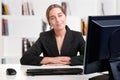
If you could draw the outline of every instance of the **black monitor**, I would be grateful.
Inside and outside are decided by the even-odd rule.
[[[119,77],[119,80],[120,80],[120,76],[118,63],[119,65],[120,63],[120,15],[110,15],[106,16],[89,16],[88,21],[88,27],[86,41],[85,53],[84,60],[84,74],[88,74],[98,72],[109,71],[109,74],[111,78],[117,77],[115,78],[118,78],[114,80],[117,80]]]

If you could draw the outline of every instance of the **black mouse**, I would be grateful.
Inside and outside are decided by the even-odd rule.
[[[17,73],[15,69],[11,68],[7,68],[6,70],[6,74],[9,75],[16,75],[16,73]]]

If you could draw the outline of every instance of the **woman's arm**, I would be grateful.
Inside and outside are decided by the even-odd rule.
[[[61,56],[59,57],[44,57],[40,63],[40,64],[47,65],[69,65],[70,63],[71,58],[66,56]]]
[[[78,49],[80,53],[80,55],[78,56],[71,57],[71,64],[69,65],[83,65],[84,55],[85,44],[85,40],[83,38],[82,34],[80,34],[78,40],[79,38],[80,42],[78,48]]]
[[[34,43],[32,47],[27,50],[29,51],[26,51],[20,60],[20,63],[23,65],[41,65],[40,62],[40,61],[44,58],[39,56],[42,52],[42,47],[41,43],[40,38],[35,42],[35,45]]]

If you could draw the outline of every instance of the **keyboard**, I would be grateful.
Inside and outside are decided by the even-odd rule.
[[[43,68],[45,69],[27,69],[26,74],[29,75],[33,76],[36,75],[71,75],[82,74],[83,70],[82,68],[45,68],[47,69]]]

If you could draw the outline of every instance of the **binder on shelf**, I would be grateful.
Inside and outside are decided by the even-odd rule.
[[[8,26],[8,20],[6,19],[2,19],[2,35],[9,35]]]
[[[1,3],[2,7],[2,14],[3,16],[5,14],[4,10],[5,12],[4,8],[4,4],[2,3]]]
[[[2,35],[5,35],[5,28],[4,23],[4,19],[2,19]]]
[[[8,6],[4,3],[2,1],[1,5],[2,3],[2,15],[8,15],[9,14],[8,10]]]

